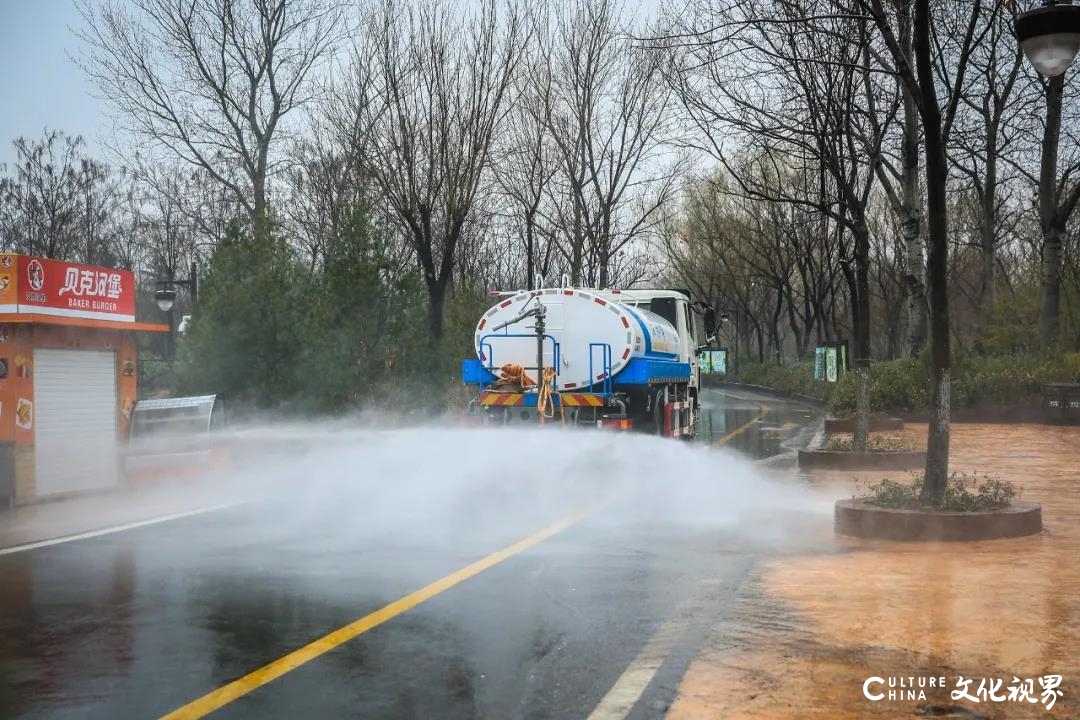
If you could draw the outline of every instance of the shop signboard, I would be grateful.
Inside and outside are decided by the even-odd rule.
[[[701,373],[708,374],[726,374],[726,367],[727,349],[721,349],[702,352],[699,357],[699,369]]]
[[[722,349],[720,350],[710,351],[712,372],[718,374],[726,374],[726,367],[727,349]]]
[[[22,313],[125,322],[135,322],[135,275],[130,271],[78,264],[64,261],[14,254],[0,254],[0,312]]]

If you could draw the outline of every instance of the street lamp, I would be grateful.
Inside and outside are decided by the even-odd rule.
[[[166,314],[169,327],[168,352],[171,359],[175,354],[175,343],[173,337],[173,310],[177,294],[175,288],[177,286],[186,286],[189,290],[191,298],[192,312],[197,302],[198,281],[197,276],[197,263],[193,261],[190,267],[190,274],[188,280],[177,280],[169,279],[156,281],[159,288],[154,294],[155,301],[160,310]],[[182,323],[181,332],[185,331],[190,324],[190,315],[186,315]]]
[[[176,291],[173,289],[160,289],[155,292],[154,297],[157,305],[162,312],[167,313],[173,308],[176,296]]]
[[[729,352],[732,375],[736,374],[738,370],[739,356],[739,324],[738,309],[736,306],[735,313],[735,321],[733,325],[733,347]],[[719,313],[719,319],[721,327],[731,322],[731,315],[729,311],[724,310]]]
[[[1039,73],[1047,77],[1055,77],[1063,74],[1073,62],[1080,48],[1080,5],[1074,5],[1071,0],[1046,0],[1042,6],[1019,14],[1014,21],[1014,31],[1027,57]]]

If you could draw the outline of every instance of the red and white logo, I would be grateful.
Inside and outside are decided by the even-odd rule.
[[[43,266],[37,259],[32,259],[27,266],[27,274],[30,287],[34,290],[39,290],[43,287],[45,279],[45,274]]]

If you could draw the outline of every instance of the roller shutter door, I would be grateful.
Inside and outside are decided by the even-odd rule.
[[[117,455],[117,386],[115,353],[110,351],[35,349],[33,367],[36,482],[37,496],[114,486],[119,482]]]

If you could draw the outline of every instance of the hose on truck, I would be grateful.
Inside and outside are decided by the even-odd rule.
[[[552,398],[555,382],[555,369],[550,367],[543,370],[541,382],[538,387],[537,408],[541,424],[554,417],[554,404]],[[523,390],[536,386],[535,382],[526,374],[522,364],[503,364],[499,369],[502,376],[499,383],[515,384]],[[559,408],[561,421],[565,424],[565,416],[563,408],[560,402]]]
[[[542,425],[546,419],[554,418],[554,406],[551,398],[555,375],[554,368],[544,368],[542,378],[543,378],[538,391],[537,405],[537,409]]]
[[[525,373],[524,365],[508,363],[501,366],[499,369],[502,376],[498,384],[517,384],[522,391],[536,385],[535,381]]]

